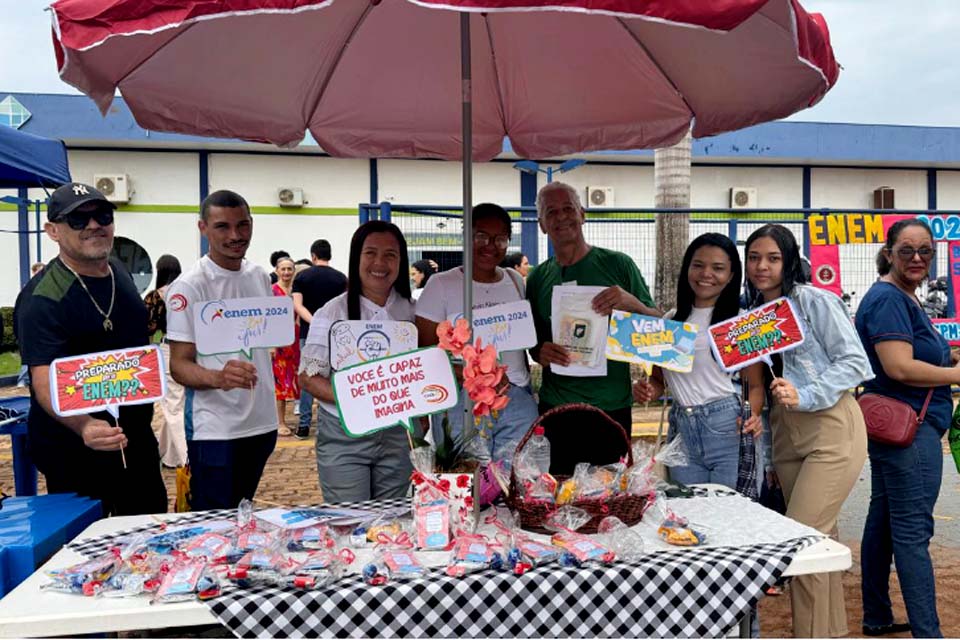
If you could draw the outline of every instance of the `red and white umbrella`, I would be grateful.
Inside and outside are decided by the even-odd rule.
[[[693,123],[693,137],[708,136],[783,117],[816,103],[836,81],[838,72],[823,19],[805,12],[795,0],[314,0],[60,0],[52,5],[55,46],[61,78],[93,98],[105,114],[118,87],[139,124],[147,129],[296,145],[308,128],[320,146],[333,156],[462,159],[460,12],[470,12],[472,87],[473,160],[490,160],[502,151],[505,136],[520,157],[544,158],[584,151],[665,147],[678,141]]]
[[[502,151],[505,136],[520,157],[543,158],[585,151],[663,147],[675,143],[691,128],[697,138],[784,117],[818,102],[835,82],[839,73],[823,18],[808,13],[794,0],[378,0],[59,0],[52,5],[54,41],[61,78],[93,98],[105,114],[118,88],[139,124],[147,129],[267,142],[282,146],[296,146],[308,129],[322,148],[333,156],[464,159],[464,229],[470,230],[471,160],[490,160]],[[472,271],[471,234],[465,233],[465,270]],[[465,310],[472,309],[470,287],[465,287]]]

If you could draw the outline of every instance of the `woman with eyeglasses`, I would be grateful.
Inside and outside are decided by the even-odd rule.
[[[836,539],[837,523],[842,506],[860,476],[866,457],[866,430],[862,412],[850,391],[874,375],[840,296],[807,284],[796,238],[784,225],[768,224],[752,232],[745,245],[748,300],[753,308],[785,296],[790,299],[804,329],[804,340],[797,348],[772,356],[775,377],[769,387],[774,470],[786,498],[787,516]],[[841,572],[797,576],[790,585],[794,636],[801,638],[827,638],[847,635],[847,626]]]
[[[499,268],[509,246],[511,238],[511,218],[503,208],[495,204],[485,203],[473,207],[473,305],[475,309],[524,300],[525,295],[523,278],[515,270]],[[488,438],[482,439],[483,451],[493,459],[510,458],[517,443],[539,414],[532,396],[529,371],[525,351],[512,351],[499,354],[507,369],[509,403],[494,420]],[[463,268],[457,267],[431,277],[416,304],[416,321],[421,347],[438,344],[437,325],[444,320],[454,320],[463,314],[463,290],[465,279]],[[463,434],[463,390],[458,405],[447,412],[451,435],[455,440]],[[442,415],[435,416],[433,428],[435,441],[440,443],[442,436]]]
[[[863,612],[863,634],[872,636],[911,631],[914,637],[941,637],[929,543],[934,531],[933,511],[941,486],[943,435],[950,425],[952,408],[951,385],[960,383],[960,369],[952,366],[949,346],[930,321],[915,292],[926,278],[935,255],[933,235],[927,223],[911,218],[892,224],[876,260],[880,278],[868,291],[857,310],[855,325],[877,377],[864,385],[864,390],[908,403],[919,415],[929,395],[929,407],[912,443],[904,448],[871,441],[867,444],[871,468],[871,497],[862,539],[861,556]],[[891,557],[895,563],[909,624],[894,622],[889,593]]]

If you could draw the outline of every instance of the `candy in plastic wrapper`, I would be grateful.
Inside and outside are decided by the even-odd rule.
[[[566,566],[572,566],[589,561],[597,561],[605,563],[611,563],[617,558],[614,552],[589,536],[568,531],[557,531],[551,538],[552,544],[563,549],[568,553],[561,554],[560,562]]]
[[[629,561],[638,560],[644,553],[644,543],[641,536],[615,516],[606,516],[600,523],[598,527],[598,534],[603,543],[614,552],[619,559]]]
[[[503,562],[502,554],[496,552],[485,536],[474,534],[465,534],[457,537],[454,543],[449,563],[446,569],[447,576],[460,577],[469,573],[489,568],[499,569]]]
[[[535,477],[532,481],[528,481],[525,487],[525,501],[538,502],[554,503],[556,499],[556,495],[559,483],[550,473],[542,473]]]
[[[263,569],[276,571],[280,571],[285,567],[293,563],[294,560],[279,553],[271,549],[256,549],[246,553],[236,564],[236,568],[251,569]]]
[[[385,584],[388,580],[417,578],[425,576],[427,572],[410,549],[382,549],[377,554],[374,561],[364,566],[362,573],[364,581],[368,584],[375,586]]]
[[[163,532],[150,536],[145,542],[147,549],[155,553],[164,554],[169,554],[176,550],[178,545],[185,541],[206,533],[217,533],[224,536],[231,536],[235,530],[235,523],[228,521],[215,521],[201,524],[179,527],[167,530],[166,525],[162,525]]]
[[[193,558],[176,562],[163,577],[152,602],[172,602],[188,600],[198,597],[202,598],[211,597],[214,592],[219,593],[219,582],[214,575],[206,570],[206,561],[202,558]]]
[[[589,522],[592,517],[588,512],[581,508],[573,506],[567,505],[558,508],[544,520],[543,525],[546,529],[553,531],[568,531],[575,532]]]
[[[210,561],[226,558],[234,549],[232,541],[225,536],[217,533],[204,533],[186,541],[181,545],[180,550],[187,556],[193,558],[204,558]]]
[[[706,535],[689,527],[685,520],[678,521],[669,519],[665,519],[658,528],[658,535],[669,544],[676,546],[698,546],[706,542]]]
[[[403,529],[400,523],[396,521],[384,523],[376,523],[367,528],[366,533],[366,537],[369,542],[376,542],[381,533],[391,537],[397,536],[401,533]]]
[[[101,595],[105,597],[126,597],[155,592],[159,586],[161,579],[161,571],[165,564],[162,556],[149,553],[139,553],[127,557],[116,572],[104,583],[104,589]]]
[[[112,550],[95,558],[61,569],[46,570],[46,575],[51,578],[54,582],[42,585],[41,589],[81,594],[91,596],[99,594],[103,587],[103,583],[113,575],[121,565],[119,550]]]
[[[256,549],[266,548],[270,548],[278,544],[278,537],[276,533],[270,531],[254,530],[248,530],[238,534],[235,551],[240,552],[245,552]]]
[[[335,540],[327,526],[321,525],[311,526],[291,530],[287,536],[286,540],[287,542],[286,547],[288,551],[299,552],[312,550],[329,549],[335,546]],[[363,535],[365,540],[365,529]]]

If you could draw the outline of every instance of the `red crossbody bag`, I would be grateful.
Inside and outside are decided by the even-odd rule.
[[[912,443],[919,425],[924,419],[935,388],[930,388],[919,416],[910,405],[902,401],[879,394],[867,393],[863,394],[857,399],[865,420],[868,436],[871,440],[892,446],[907,447]]]

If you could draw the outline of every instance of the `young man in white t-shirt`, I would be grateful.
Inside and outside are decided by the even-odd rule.
[[[473,305],[475,309],[525,300],[523,277],[511,269],[503,269],[498,266],[503,260],[510,242],[512,225],[509,214],[499,205],[484,203],[473,208]],[[495,459],[511,457],[518,441],[522,438],[539,414],[530,389],[530,377],[525,351],[512,351],[499,354],[502,363],[507,366],[509,403],[493,421],[491,436],[486,443],[488,455]],[[444,320],[452,320],[463,313],[463,290],[465,279],[462,266],[431,276],[416,304],[416,322],[421,346],[438,344],[437,325]],[[452,434],[455,438],[463,432],[463,393],[461,389],[459,404],[447,412]],[[441,438],[442,414],[433,421],[434,438]]]
[[[204,301],[271,296],[270,278],[263,269],[244,260],[252,235],[253,220],[247,203],[239,194],[224,190],[211,193],[202,203],[199,229],[209,242],[209,253],[171,284],[167,296],[167,338],[171,347],[171,372],[174,379],[186,388],[185,426],[191,475],[191,507],[196,510],[236,507],[242,499],[253,499],[265,465],[276,444],[278,421],[274,399],[274,384],[271,359],[267,349],[253,349],[252,361],[239,353],[207,356],[197,354],[194,321],[195,308]]]

